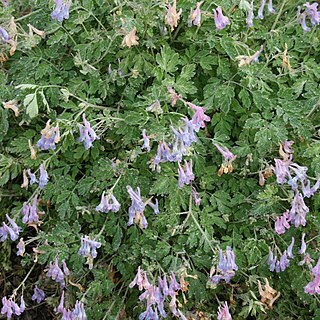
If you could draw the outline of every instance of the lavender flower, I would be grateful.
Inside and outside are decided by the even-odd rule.
[[[319,188],[320,186],[320,180],[319,178],[311,189],[310,186],[310,179],[309,181],[308,179],[301,182],[302,188],[301,187],[304,197],[305,197],[309,198],[314,195]]]
[[[237,271],[238,267],[235,262],[235,255],[231,247],[227,246],[225,254],[224,255],[221,249],[219,251],[219,260],[217,268],[217,274],[213,276],[209,279],[210,282],[214,284],[218,284],[221,280],[225,280],[227,284],[228,283],[230,282],[231,278],[235,275],[235,271]]]
[[[185,184],[187,185],[192,181],[195,179],[192,169],[192,159],[190,159],[189,164],[185,159],[184,163],[184,167],[181,166],[180,162],[178,162],[178,169],[179,179],[178,184],[179,188],[182,188]]]
[[[227,147],[222,147],[217,144],[215,144],[215,145],[218,150],[222,155],[223,156],[225,161],[232,160],[232,161],[235,160],[236,157],[232,152],[231,153]]]
[[[298,6],[297,17],[298,22],[300,23],[302,28],[305,32],[309,32],[311,30],[308,26],[307,28],[306,21],[307,13],[305,12],[301,13],[301,8],[302,7]]]
[[[64,305],[65,293],[63,289],[60,300],[58,307],[55,310],[55,312],[60,313],[62,314],[64,311],[65,310]]]
[[[188,23],[188,26],[191,27],[193,25],[200,26],[201,22],[201,12],[200,7],[202,3],[203,2],[197,2],[196,7],[196,8],[194,11],[191,7],[190,11]]]
[[[232,320],[231,314],[230,314],[227,302],[225,302],[223,307],[219,306],[218,311],[217,319],[220,320]]]
[[[120,208],[120,204],[112,193],[110,193],[106,195],[104,190],[102,195],[100,204],[96,207],[96,211],[107,213],[111,210],[113,212],[118,212]]]
[[[40,189],[42,189],[47,185],[48,181],[48,174],[46,170],[45,169],[43,164],[40,165],[40,170],[39,185]]]
[[[153,210],[154,212],[154,214],[158,214],[160,213],[158,203],[158,199],[155,199],[155,203],[151,203],[153,202],[149,201],[148,204]]]
[[[25,252],[25,244],[23,239],[22,237],[16,247],[18,250],[16,254],[18,256],[23,256]]]
[[[257,17],[262,20],[263,18],[264,20],[264,16],[263,13],[266,2],[266,0],[261,0],[259,9],[258,10],[258,15]]]
[[[294,141],[290,141],[286,140],[282,145],[284,150],[287,154],[292,154],[294,152],[291,146],[294,144]]]
[[[143,145],[141,148],[142,149],[146,149],[148,153],[149,151],[150,153],[151,148],[150,147],[150,140],[146,133],[146,129],[143,129],[142,133],[143,139],[144,144]]]
[[[16,302],[12,300],[12,297],[8,299],[5,297],[2,298],[2,302],[3,306],[0,313],[7,316],[7,319],[11,319],[13,315],[17,315],[18,316],[22,314],[24,312],[25,308],[25,303],[23,297],[24,296],[21,296],[20,301],[20,308],[19,306]]]
[[[289,252],[289,254],[286,249],[282,255],[281,256],[279,261],[277,258],[277,256],[274,257],[273,253],[269,247],[269,255],[267,263],[269,266],[269,270],[271,271],[275,271],[278,273],[281,271],[285,271],[285,270],[289,265],[290,263],[289,258],[293,258],[292,251],[294,241],[294,239],[288,248]]]
[[[246,20],[248,27],[253,27],[253,20],[254,16],[253,9],[253,2],[251,2],[249,9],[247,12],[247,16]]]
[[[22,210],[23,217],[22,221],[24,224],[33,225],[39,225],[40,223],[39,218],[39,214],[37,210],[37,195],[36,195],[33,200],[33,201],[32,205],[25,203],[24,204]]]
[[[11,39],[10,37],[6,30],[4,28],[0,27],[0,38],[4,44],[5,43],[7,42]]]
[[[87,264],[89,265],[89,269],[92,269],[93,267],[93,258],[94,260],[97,256],[97,248],[99,248],[101,247],[101,243],[97,241],[92,240],[87,236],[83,237],[81,237],[81,246],[78,252],[78,254],[82,256],[87,258]]]
[[[287,251],[287,254],[288,258],[293,259],[291,258],[295,258],[294,257],[292,252],[295,240],[293,236],[292,239],[291,243],[288,247],[286,251]]]
[[[274,159],[275,163],[275,167],[274,171],[276,175],[278,184],[283,184],[288,181],[287,180],[286,178],[289,174],[289,167],[291,163],[291,158],[287,160],[286,161],[278,159]]]
[[[318,12],[317,7],[318,7],[318,3],[316,3],[316,2],[310,5],[309,2],[308,2],[303,5],[306,7],[306,15],[310,18],[312,25],[319,25],[320,23],[320,12]]]
[[[141,198],[140,189],[138,186],[135,193],[135,190],[134,192],[131,186],[127,186],[127,190],[132,201],[132,203],[130,207],[128,212],[129,214],[129,220],[127,224],[129,226],[131,226],[134,222],[138,224],[140,228],[144,229],[147,228],[148,224],[143,212],[145,208],[145,204]]]
[[[69,270],[63,270],[68,272],[67,273],[67,274],[63,272],[61,268],[59,266],[58,260],[56,257],[55,260],[54,264],[51,262],[50,261],[49,268],[49,269],[47,273],[47,276],[53,278],[51,279],[61,284],[61,288],[65,286],[65,276],[69,275]]]
[[[96,134],[92,128],[91,128],[90,124],[86,119],[85,114],[83,114],[82,117],[83,118],[84,126],[80,125],[79,124],[80,136],[77,142],[84,142],[84,146],[86,150],[93,146],[92,142],[100,139]]]
[[[146,111],[155,113],[155,114],[159,115],[163,113],[163,111],[161,107],[160,101],[158,100],[155,101],[155,102],[146,108]]]
[[[3,242],[9,237],[12,241],[14,241],[18,239],[21,228],[19,227],[18,226],[14,220],[12,219],[6,214],[6,217],[9,222],[10,226],[3,222],[3,226],[1,227],[0,228],[0,241]]]
[[[171,27],[171,31],[173,31],[176,26],[177,28],[178,22],[178,21],[182,12],[182,9],[179,10],[179,12],[177,12],[176,5],[176,0],[173,0],[173,4],[172,7],[170,3],[168,4],[167,13],[165,19],[166,23]]]
[[[200,206],[202,200],[201,199],[200,197],[199,199],[199,194],[194,187],[192,187],[192,191],[193,199],[196,205],[199,206]]]
[[[186,102],[186,103],[189,107],[195,111],[191,121],[194,126],[194,130],[197,132],[198,132],[200,128],[205,128],[205,123],[203,122],[208,122],[212,119],[210,117],[205,114],[205,110],[203,107],[199,107],[190,102]]]
[[[230,25],[230,21],[227,17],[223,15],[221,7],[220,6],[216,8],[218,9],[213,9],[214,15],[215,24],[217,29],[220,30],[224,29],[227,25]]]
[[[44,300],[46,295],[45,294],[43,290],[38,288],[39,287],[35,286],[34,291],[34,292],[31,299],[34,301],[35,301],[35,299],[38,304],[43,300]]]
[[[86,311],[85,313],[84,305],[81,301],[80,303],[77,299],[73,312],[72,313],[72,319],[83,320],[87,320]]]
[[[69,10],[72,2],[70,1],[72,0],[54,0],[55,4],[56,2],[56,7],[54,11],[52,12],[51,17],[56,20],[62,23],[63,19],[68,19],[69,17]]]
[[[309,208],[305,205],[304,200],[301,194],[302,193],[297,192],[296,193],[291,205],[292,205],[290,210],[291,222],[292,223],[294,224],[296,228],[300,226],[300,225],[305,226],[306,224],[306,215],[309,211]]]
[[[176,106],[174,105],[178,102],[177,101],[182,99],[182,96],[177,94],[172,87],[168,86],[167,89],[168,91],[171,95],[171,105],[174,106]]]
[[[39,141],[38,139],[37,145],[40,149],[41,150],[50,150],[48,149],[54,150],[56,147],[56,143],[60,142],[60,137],[59,126],[51,128],[50,121],[49,119],[46,124],[46,127],[42,130],[41,131],[41,137]]]
[[[289,229],[290,227],[289,223],[291,220],[291,215],[290,215],[288,210],[285,212],[284,212],[282,216],[278,217],[277,218],[275,224],[275,230],[277,234],[281,234],[285,233],[285,229]]]
[[[268,3],[268,11],[273,14],[274,12],[275,14],[275,10],[273,8],[272,0],[269,0]]]
[[[280,262],[279,263],[281,271],[285,271],[285,269],[289,266],[290,262],[289,262],[286,250],[285,250],[283,254],[280,258]]]
[[[303,256],[306,252],[307,244],[306,246],[305,237],[306,234],[304,233],[302,234],[301,247],[299,251],[298,250],[299,254],[303,254]]]
[[[313,267],[311,271],[312,271],[313,280],[308,283],[305,288],[305,293],[313,295],[314,293],[320,294],[320,257],[315,267]]]
[[[30,185],[33,185],[34,183],[38,183],[38,181],[34,173],[33,174],[29,168],[27,171],[27,172],[29,176],[30,180]]]

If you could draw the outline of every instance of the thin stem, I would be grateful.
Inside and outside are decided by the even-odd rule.
[[[21,285],[22,287],[30,275],[34,268],[36,264],[33,264],[33,265],[23,280],[16,289],[13,290],[12,297],[14,297],[19,289],[20,289]]]
[[[281,15],[285,5],[286,1],[287,0],[285,0],[283,1],[278,14],[271,28],[271,31],[274,30],[275,27]]]
[[[38,9],[38,10],[31,11],[31,12],[23,16],[16,19],[15,18],[15,22],[17,22],[29,17],[30,16],[41,11],[42,11],[42,9]]]

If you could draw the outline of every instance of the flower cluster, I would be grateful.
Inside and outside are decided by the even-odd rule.
[[[178,23],[178,21],[182,12],[182,9],[179,10],[179,12],[177,12],[176,4],[176,0],[173,0],[173,4],[171,7],[170,3],[168,4],[167,13],[165,18],[166,24],[167,24],[171,27],[171,31],[172,31],[177,27]]]
[[[93,267],[93,258],[94,260],[97,256],[97,251],[96,249],[101,247],[101,243],[97,241],[92,240],[87,236],[83,237],[81,237],[81,246],[78,252],[78,254],[82,256],[87,258],[87,264],[89,265],[89,269],[92,269]]]
[[[63,291],[61,296],[59,305],[55,311],[59,314],[59,313],[62,314],[62,320],[87,320],[87,318],[83,303],[77,300],[73,309],[68,309],[64,307],[64,302],[65,292]]]
[[[214,19],[217,30],[221,30],[225,28],[228,25],[230,25],[230,21],[229,18],[223,15],[221,7],[220,6],[215,9],[213,9],[214,15]]]
[[[93,146],[92,142],[100,139],[96,134],[94,130],[91,128],[90,124],[86,119],[85,114],[82,115],[84,126],[80,125],[82,124],[79,125],[80,135],[78,142],[84,142],[84,146],[86,150]]]
[[[107,213],[110,211],[114,212],[118,212],[120,208],[120,204],[112,193],[105,194],[105,190],[102,195],[100,204],[96,207],[96,211]]]
[[[61,22],[65,19],[68,19],[69,17],[69,12],[71,4],[72,3],[71,0],[54,0],[55,4],[56,2],[56,7],[54,11],[52,12],[51,16],[52,18],[57,20],[57,21]]]
[[[7,42],[11,39],[8,33],[4,28],[0,27],[0,39],[1,39],[3,44]]]
[[[266,285],[265,283],[264,288],[263,290],[261,283],[258,279],[258,287],[259,293],[261,297],[261,302],[267,305],[269,309],[272,309],[273,307],[274,302],[280,297],[280,292],[278,292],[270,286],[267,278],[265,278]]]
[[[180,163],[179,161],[178,164],[178,171],[179,177],[178,184],[179,188],[182,188],[185,184],[187,185],[192,181],[195,179],[192,169],[192,159],[190,159],[189,164],[185,159],[184,163],[185,163],[183,168]]]
[[[39,169],[40,171],[39,181],[38,179],[37,179],[35,174],[30,171],[32,170],[28,169],[27,172],[28,173],[30,180],[30,185],[32,185],[36,183],[40,183],[39,184],[40,189],[43,189],[47,184],[49,180],[48,174],[43,164],[41,164]],[[24,176],[23,187],[27,187],[28,186],[28,182],[26,181],[27,177]]]
[[[13,315],[15,315],[19,316],[24,312],[25,308],[25,303],[23,297],[24,296],[21,296],[20,301],[20,306],[14,301],[12,297],[8,299],[5,297],[2,298],[2,302],[3,306],[0,313],[7,316],[7,319],[11,319]]]
[[[21,229],[16,223],[13,219],[11,219],[6,213],[6,217],[9,223],[9,225],[7,225],[4,221],[2,227],[0,227],[0,241],[3,242],[8,238],[9,238],[13,241],[17,240],[19,236]]]
[[[52,121],[48,120],[45,127],[41,132],[41,137],[39,141],[38,139],[37,145],[40,149],[41,150],[50,150],[48,149],[54,150],[56,149],[56,145],[60,140],[60,133],[59,128],[58,126],[54,127],[51,128],[50,122]]]
[[[275,257],[270,247],[269,252],[269,256],[267,262],[270,271],[275,271],[278,273],[281,271],[285,271],[285,269],[289,266],[290,262],[289,259],[291,259],[294,257],[292,252],[294,244],[294,239],[292,236],[292,241],[291,243],[281,256],[279,261],[276,255]]]
[[[313,295],[314,293],[320,294],[320,259],[319,257],[317,264],[311,269],[311,273],[313,277],[313,279],[306,285],[305,289],[305,293]]]
[[[39,304],[42,300],[44,300],[46,295],[45,294],[43,290],[38,288],[38,286],[35,286],[34,291],[34,292],[31,299],[33,300],[31,301],[35,301]]]
[[[159,319],[159,315],[164,318],[167,317],[167,313],[165,310],[165,301],[167,297],[172,299],[170,300],[169,307],[173,315],[182,319],[187,319],[182,313],[176,306],[177,302],[176,296],[178,295],[178,291],[183,287],[178,283],[175,276],[173,272],[171,272],[169,283],[169,286],[166,275],[162,276],[164,278],[158,277],[158,284],[157,286],[150,283],[145,272],[139,266],[137,273],[133,281],[129,285],[130,288],[133,288],[137,284],[139,291],[145,290],[139,297],[139,301],[146,301],[147,308],[144,312],[139,315],[139,320],[155,319]]]
[[[213,284],[218,284],[221,280],[225,280],[227,284],[228,283],[230,282],[231,278],[235,275],[235,271],[237,271],[238,267],[235,262],[235,255],[231,247],[227,246],[226,250],[224,255],[221,249],[219,251],[219,260],[217,268],[217,274],[212,276],[210,276],[209,282]]]
[[[217,319],[220,320],[232,320],[231,313],[230,315],[229,308],[227,302],[225,302],[222,308],[220,305],[218,309]]]
[[[197,2],[196,7],[196,8],[194,11],[191,7],[189,16],[188,25],[190,27],[192,27],[192,25],[199,26],[200,26],[201,22],[201,11],[200,7],[202,3],[203,2]]]
[[[70,272],[66,265],[65,261],[63,259],[62,262],[62,270],[59,266],[58,260],[56,257],[54,263],[50,262],[49,267],[49,269],[47,273],[47,276],[53,278],[51,279],[61,284],[61,288],[65,286],[65,277],[69,276],[70,274]]]
[[[301,8],[302,7],[298,6],[297,17],[299,24],[300,22],[302,29],[306,32],[308,32],[312,29],[306,25],[306,20],[308,17],[310,21],[312,25],[312,26],[319,25],[320,23],[320,11],[317,10],[318,5],[319,4],[315,2],[311,4],[308,2],[303,5],[305,7],[305,11],[301,13]]]
[[[232,163],[236,158],[236,156],[226,147],[222,147],[217,144],[215,144],[215,145],[218,150],[222,155],[224,159],[219,170],[218,171],[218,175],[221,176],[224,172],[225,174],[230,173],[233,171],[233,167]]]
[[[38,212],[37,207],[37,196],[36,194],[33,200],[32,205],[24,202],[22,210],[23,217],[22,221],[23,223],[28,225],[35,226],[35,227],[41,224],[41,222],[39,219],[39,215],[44,213],[42,212]]]

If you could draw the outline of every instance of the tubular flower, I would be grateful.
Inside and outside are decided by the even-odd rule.
[[[319,294],[320,294],[320,257],[315,267],[312,268],[311,272],[313,277],[312,281],[311,281],[306,285],[304,289],[305,293],[312,295],[316,293]]]
[[[176,4],[176,0],[173,0],[173,3],[172,7],[170,3],[168,4],[167,13],[165,18],[166,24],[167,24],[171,27],[171,31],[172,31],[177,27],[178,23],[178,21],[182,12],[182,9],[179,10],[179,12],[177,12]]]
[[[129,214],[129,220],[127,224],[129,226],[130,226],[135,222],[142,229],[143,229],[147,228],[148,224],[143,212],[144,212],[145,206],[145,205],[141,197],[140,190],[139,186],[134,192],[131,186],[127,186],[127,190],[131,199],[132,203],[130,207],[128,212]]]
[[[191,7],[190,11],[188,23],[188,26],[191,27],[193,25],[200,26],[201,22],[201,12],[200,7],[202,3],[203,2],[197,2],[196,7],[196,8],[194,11]]]
[[[9,227],[4,221],[2,227],[0,227],[0,241],[3,242],[8,238],[9,238],[13,241],[17,240],[19,236],[21,229],[16,223],[13,219],[11,219],[6,213],[6,217],[9,222]]]
[[[292,202],[290,211],[291,223],[293,223],[297,229],[300,225],[305,226],[306,224],[306,215],[309,211],[309,208],[305,205],[304,200],[301,194],[302,193],[296,192],[295,196]]]
[[[22,237],[16,247],[18,250],[16,254],[18,255],[16,256],[23,256],[25,252],[25,244],[23,239]]]
[[[289,265],[290,263],[289,258],[291,258],[293,257],[292,252],[289,252],[289,255],[286,249],[280,257],[280,260],[277,259],[277,256],[274,256],[273,253],[269,247],[269,255],[267,263],[269,266],[269,270],[271,271],[275,271],[278,273],[281,271],[285,271],[285,270]],[[290,250],[292,250],[290,247],[291,245],[287,248]]]
[[[203,122],[208,122],[212,119],[207,115],[205,114],[205,110],[203,107],[199,107],[190,102],[186,102],[186,103],[191,109],[195,111],[191,121],[194,126],[194,130],[197,132],[198,132],[200,128],[205,128],[205,123]]]
[[[268,3],[268,11],[273,14],[274,12],[275,14],[275,11],[273,7],[272,0],[269,0]]]
[[[306,11],[302,13],[301,12],[301,8],[302,7],[298,6],[297,15],[297,19],[299,23],[300,23],[302,28],[305,32],[309,32],[311,29],[306,25],[306,21],[307,13]]]
[[[134,27],[124,38],[122,42],[122,46],[126,46],[130,48],[132,47],[130,46],[135,46],[139,44],[138,41],[139,39],[137,35],[136,34],[136,27]]]
[[[54,150],[56,147],[56,142],[57,144],[60,140],[60,136],[59,127],[53,127],[51,128],[50,124],[50,120],[48,120],[46,124],[46,127],[42,130],[41,131],[41,137],[39,141],[38,139],[37,145],[40,149],[41,150],[50,150],[48,149]]]
[[[20,301],[20,306],[14,301],[10,298],[8,299],[5,297],[2,298],[2,305],[1,314],[6,315],[7,317],[7,319],[11,319],[13,315],[15,315],[19,316],[24,312],[25,308],[25,303],[23,297],[24,296],[21,296]]]
[[[299,251],[299,254],[301,254],[305,255],[307,247],[305,240],[305,236],[306,234],[304,233],[302,234],[301,247]]]
[[[59,266],[58,260],[56,257],[53,265],[52,260],[49,265],[49,269],[47,273],[47,277],[51,277],[52,279],[53,280],[61,284],[61,288],[65,286],[65,277],[69,275],[69,270],[65,267],[67,266],[63,264],[63,272],[62,270]]]
[[[102,195],[100,204],[96,207],[96,211],[107,213],[111,210],[113,212],[118,212],[120,208],[121,205],[120,204],[112,193],[110,193],[106,195],[104,190]]]
[[[39,185],[40,189],[43,189],[47,184],[49,179],[48,178],[48,174],[43,164],[40,165],[40,170]]]
[[[41,214],[37,209],[37,195],[36,195],[33,200],[32,206],[31,204],[24,203],[23,206],[22,211],[23,217],[22,221],[25,225],[26,224],[33,226],[37,226],[41,224],[41,223],[39,220],[39,214]]]
[[[220,320],[232,320],[231,314],[230,314],[227,302],[225,302],[223,306],[224,307],[220,306],[219,305],[217,319]]]
[[[247,16],[246,20],[248,28],[249,27],[253,27],[253,20],[254,16],[253,9],[253,2],[251,2],[249,10],[247,12]]]
[[[150,144],[150,140],[146,133],[146,129],[143,129],[142,133],[143,139],[144,144],[143,145],[141,148],[142,149],[146,149],[148,153],[149,152],[150,152],[151,149]]]
[[[199,196],[199,194],[193,186],[192,188],[192,192],[194,203],[198,206],[200,206],[202,200],[201,199]]]
[[[214,18],[215,24],[217,29],[220,30],[224,29],[227,25],[230,25],[230,21],[229,18],[223,15],[221,7],[220,6],[215,9],[213,9],[214,14]]]
[[[252,56],[247,56],[241,55],[236,57],[236,60],[238,60],[238,66],[241,67],[251,64],[253,62],[259,62],[259,57],[265,46],[261,45],[259,50],[255,52]]]
[[[178,164],[179,169],[178,167],[179,180],[178,182],[179,188],[182,188],[185,184],[187,185],[192,181],[195,179],[192,169],[192,159],[190,159],[189,164],[185,159],[184,163],[185,163],[183,168],[180,163],[179,161]]]
[[[57,21],[61,22],[65,19],[68,19],[69,17],[69,13],[70,7],[72,3],[71,0],[54,0],[55,4],[56,2],[56,7],[54,11],[52,12],[51,16],[52,18],[57,20]]]
[[[85,126],[79,125],[80,135],[78,142],[84,142],[84,146],[86,150],[93,146],[92,142],[100,139],[96,134],[92,128],[91,128],[90,124],[86,119],[85,114],[82,115],[84,125]]]
[[[282,216],[278,217],[277,218],[275,224],[275,230],[277,234],[281,234],[285,233],[285,229],[289,229],[290,228],[290,224],[289,223],[291,220],[291,215],[290,215],[288,210],[285,212],[284,212]]]
[[[227,173],[231,173],[233,170],[232,162],[236,159],[236,156],[226,147],[222,147],[217,144],[215,144],[215,145],[218,150],[222,155],[224,159],[220,168],[218,172],[219,177],[220,176],[224,173],[227,174]]]
[[[258,14],[257,18],[262,19],[264,19],[264,17],[263,13],[266,2],[266,0],[261,0],[259,9],[258,10]]]
[[[45,296],[46,296],[43,290],[38,288],[39,287],[35,286],[34,291],[34,292],[31,299],[34,301],[35,301],[39,304],[43,299],[44,301]]]
[[[92,240],[87,236],[83,237],[81,237],[81,246],[78,252],[78,254],[82,256],[87,258],[87,264],[89,265],[89,269],[92,269],[93,267],[93,258],[94,260],[97,256],[97,248],[99,248],[101,247],[101,243],[97,241]]]
[[[309,2],[308,2],[304,4],[304,7],[306,7],[306,11],[305,9],[306,14],[309,18],[313,26],[314,25],[319,25],[320,23],[320,13],[317,9],[318,5],[318,3],[309,4]]]

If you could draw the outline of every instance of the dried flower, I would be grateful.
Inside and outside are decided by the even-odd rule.
[[[236,57],[236,60],[238,60],[238,66],[241,67],[248,65],[253,62],[259,62],[259,57],[265,46],[261,45],[260,49],[257,51],[251,56],[247,56],[241,55]]]
[[[265,281],[266,283],[263,290],[262,286],[259,280],[258,281],[258,285],[259,293],[261,297],[261,302],[265,304],[267,304],[268,308],[271,309],[273,308],[273,304],[277,298],[278,299],[280,296],[280,292],[278,292],[270,286],[267,278],[265,278]]]
[[[28,143],[30,151],[30,158],[34,160],[35,159],[37,158],[36,153],[36,151],[31,143],[30,139],[29,141],[28,139]]]
[[[2,103],[5,109],[11,109],[14,113],[17,118],[20,114],[18,106],[18,101],[14,99],[15,100],[12,100],[5,102]],[[0,29],[1,31],[1,27]]]
[[[146,108],[147,113],[148,112],[152,112],[158,115],[162,114],[163,112],[162,108],[161,107],[160,101],[158,100],[155,101],[155,102]]]
[[[39,30],[30,24],[27,24],[27,25],[29,28],[29,35],[32,36],[33,36],[33,32],[34,33],[38,35],[43,39],[47,36],[46,35],[44,31]]]
[[[126,46],[130,48],[132,47],[130,46],[134,46],[139,44],[138,41],[139,39],[136,34],[136,27],[134,27],[124,38],[122,42],[122,46]]]
[[[177,94],[172,87],[168,86],[167,89],[168,91],[171,95],[171,105],[174,106],[176,105],[174,104],[178,103],[176,102],[182,99],[182,96]]]

